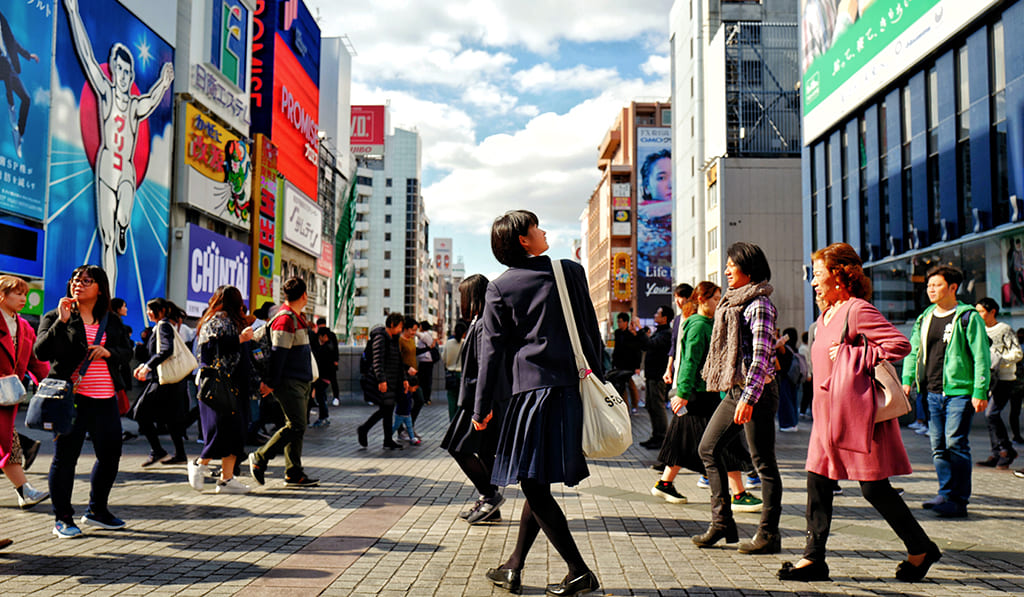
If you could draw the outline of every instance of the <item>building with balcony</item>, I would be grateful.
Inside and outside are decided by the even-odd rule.
[[[727,247],[737,241],[755,242],[765,251],[772,269],[773,300],[779,311],[778,326],[804,328],[804,245],[795,233],[801,223],[800,180],[799,39],[797,2],[790,0],[736,1],[724,0],[676,0],[670,13],[672,86],[672,134],[675,199],[673,224],[675,281],[695,284],[706,279],[723,286]]]

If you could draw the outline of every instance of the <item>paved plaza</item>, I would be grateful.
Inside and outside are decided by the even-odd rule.
[[[14,538],[15,544],[0,553],[0,595],[176,595],[475,596],[508,594],[487,582],[483,572],[501,562],[513,546],[522,499],[516,487],[507,489],[502,522],[470,527],[456,515],[477,496],[454,463],[438,446],[448,420],[443,397],[423,409],[418,426],[424,445],[393,453],[381,451],[379,429],[370,435],[370,449],[360,450],[354,429],[373,409],[352,395],[332,411],[332,426],[307,431],[304,460],[309,475],[321,478],[320,488],[285,489],[281,457],[271,463],[267,484],[244,496],[213,494],[213,482],[202,495],[187,486],[184,466],[140,468],[148,447],[142,438],[127,443],[111,501],[113,512],[130,523],[126,531],[105,531],[86,526],[84,539],[54,539],[49,501],[20,512],[13,489],[0,481],[0,537]],[[583,554],[601,579],[603,595],[987,595],[1024,593],[1024,481],[1005,471],[975,469],[973,497],[968,520],[941,520],[920,509],[920,502],[933,497],[936,486],[925,437],[903,430],[916,474],[895,481],[944,555],[924,583],[900,584],[891,577],[904,554],[902,545],[860,494],[856,483],[844,482],[844,494],[838,498],[829,548],[833,582],[783,584],[774,577],[781,561],[799,559],[803,542],[805,490],[802,466],[810,427],[802,421],[800,433],[779,434],[779,455],[785,481],[782,555],[744,556],[729,548],[697,550],[689,537],[704,530],[709,517],[708,494],[695,486],[696,474],[681,474],[676,485],[692,503],[673,506],[648,494],[658,475],[649,468],[654,452],[635,446],[619,458],[590,461],[591,476],[576,488],[555,487]],[[523,573],[524,595],[543,595],[544,585],[561,580],[565,566],[541,535]],[[87,503],[91,445],[87,443],[78,470],[74,501],[79,516]],[[47,441],[28,477],[36,487],[44,487],[53,446]],[[989,442],[979,417],[971,439],[977,461]],[[753,535],[758,514],[737,514],[742,537]],[[647,439],[646,414],[635,416],[635,440]]]

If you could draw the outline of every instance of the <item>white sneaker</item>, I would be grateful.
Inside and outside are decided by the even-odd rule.
[[[209,476],[210,472],[208,466],[199,463],[199,458],[188,461],[187,466],[187,472],[188,482],[191,487],[197,491],[203,492],[205,477]]]
[[[782,427],[778,430],[783,433],[794,433],[799,431],[799,426],[797,425],[793,425],[795,426],[787,427]]]
[[[252,489],[238,480],[237,477],[233,477],[226,481],[218,481],[215,492],[219,494],[221,493],[234,494],[244,494],[249,492]]]
[[[338,398],[334,398],[332,402],[332,406],[336,407],[340,406],[340,401]]]
[[[27,481],[22,487],[22,493],[18,495],[18,499],[20,508],[25,509],[29,508],[45,500],[50,496],[49,492],[36,490]]]
[[[398,435],[398,439],[402,440],[407,441],[410,439],[408,433],[405,429],[403,429],[399,431]]]

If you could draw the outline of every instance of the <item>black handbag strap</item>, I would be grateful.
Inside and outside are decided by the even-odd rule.
[[[104,314],[99,323],[96,335],[94,339],[94,343],[98,344],[102,339],[105,332],[108,320],[108,314]],[[91,361],[88,357],[88,352],[79,369],[79,380],[84,379],[86,372]]]

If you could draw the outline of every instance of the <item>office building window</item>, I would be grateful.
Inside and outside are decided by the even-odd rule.
[[[991,87],[992,142],[993,218],[993,226],[1010,221],[1008,173],[1007,127],[1005,90],[1006,82],[1006,71],[1003,22],[1000,20],[993,24],[989,32],[990,79]]]
[[[902,168],[902,202],[906,240],[903,250],[913,248],[914,232],[913,206],[914,208],[911,168],[911,144],[912,134],[911,115],[912,111],[910,87],[905,85],[901,90],[901,94]]]
[[[970,112],[968,47],[964,45],[958,51],[955,73],[956,81],[957,116],[957,136],[956,153],[958,185],[959,217],[961,225],[957,232],[964,234],[974,230],[973,205],[971,189],[970,142]]]
[[[390,260],[391,258],[391,252],[390,250],[386,250],[385,252],[384,250],[384,259],[386,260]]]
[[[866,141],[867,127],[865,115],[861,114],[858,119],[858,135],[857,144],[859,173],[859,202],[861,217],[862,259],[867,262],[873,259],[871,248],[873,242],[877,244],[877,239],[872,238],[869,227],[870,213],[867,207],[867,162]]]
[[[383,276],[386,280],[391,278],[391,271],[390,269],[387,269],[383,270]]]
[[[933,65],[927,72],[927,136],[927,156],[928,202],[928,213],[932,214],[931,218],[930,241],[935,242],[941,239],[942,232],[941,227],[940,179],[938,143],[938,126],[939,115],[938,100],[939,94],[937,70]]]
[[[392,240],[391,237],[391,233],[389,232],[385,232],[384,239],[385,242],[389,242]]]
[[[852,230],[849,230],[849,223],[850,219],[848,216],[849,187],[848,182],[849,174],[847,161],[848,157],[848,135],[845,126],[841,132],[840,153],[841,185],[841,216],[843,219],[843,239],[850,239]]]
[[[879,103],[878,116],[878,126],[880,178],[879,186],[881,238],[877,240],[884,255],[888,255],[891,248],[889,242],[890,235],[889,222],[888,160],[887,102],[884,100]]]
[[[383,297],[387,298],[391,296],[391,290],[388,288],[384,288],[383,291]]]
[[[811,229],[811,246],[815,248],[821,247],[820,240],[818,236],[817,215],[818,217],[818,197],[816,160],[815,158],[816,152],[812,147],[809,153],[808,165],[810,173],[810,181]]]
[[[392,205],[392,197],[390,196],[386,196],[385,199],[385,205]]]
[[[825,229],[826,235],[824,246],[830,245],[833,241],[832,226],[833,219],[836,215],[833,208],[832,175],[833,175],[832,158],[832,144],[828,140],[824,141],[825,147],[825,184],[824,195],[826,214],[826,225]]]
[[[391,214],[385,214],[385,223],[389,224],[392,222],[392,218]]]
[[[389,188],[392,187],[392,178],[387,178],[385,182],[385,187]]]
[[[718,241],[717,226],[707,231],[707,253],[711,254],[710,253],[718,249]]]

